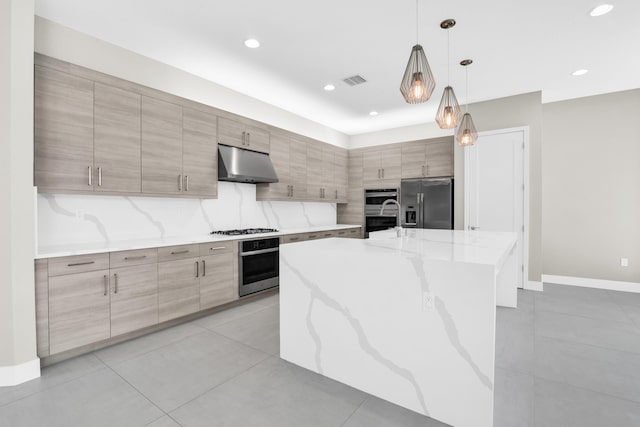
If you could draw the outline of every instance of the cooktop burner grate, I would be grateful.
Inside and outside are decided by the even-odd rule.
[[[253,234],[268,233],[277,232],[280,230],[269,228],[249,228],[245,229],[239,229],[225,230],[213,231],[209,234],[232,235],[248,235]]]

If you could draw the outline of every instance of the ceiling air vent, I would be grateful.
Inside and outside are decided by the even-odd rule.
[[[355,75],[350,77],[343,79],[344,82],[350,86],[355,86],[366,82],[366,81],[362,76],[358,75]]]

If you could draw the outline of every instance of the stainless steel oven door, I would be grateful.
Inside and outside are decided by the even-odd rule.
[[[271,248],[253,251],[240,252],[239,269],[239,296],[243,296],[279,285],[279,247]]]

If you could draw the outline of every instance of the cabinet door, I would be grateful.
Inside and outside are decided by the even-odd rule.
[[[237,254],[232,250],[227,251],[222,251],[218,254],[207,256],[201,258],[200,297],[200,310],[217,306],[238,299],[238,284],[234,274],[234,266],[237,262]]]
[[[150,326],[158,323],[158,277],[156,264],[143,265],[111,269],[111,316],[111,337]]]
[[[184,177],[183,190],[185,194],[197,196],[204,196],[213,198],[217,197],[217,182],[218,178],[217,165],[218,154],[216,137],[217,133],[217,117],[209,113],[183,108],[183,173]]]
[[[54,354],[109,338],[110,332],[109,270],[99,270],[83,273],[59,276],[49,278],[49,304],[50,354]]]
[[[182,177],[182,108],[177,105],[143,96],[142,101],[142,192],[154,194],[180,194],[183,186]]]
[[[307,142],[307,197],[311,200],[320,200],[321,196],[323,173],[322,161],[323,157],[322,148],[320,144],[315,142]]]
[[[426,173],[425,145],[421,143],[414,144],[403,146],[401,150],[401,159],[402,169],[401,174],[403,179],[410,178],[422,178]]]
[[[41,189],[52,190],[76,190],[93,191],[93,130],[93,82],[43,67],[35,66],[34,119],[34,184]]]
[[[308,197],[307,190],[308,173],[307,170],[307,147],[305,142],[295,139],[291,139],[289,146],[290,170],[290,182],[292,186],[292,198],[296,200],[304,200]]]
[[[335,163],[335,159],[333,147],[327,144],[323,144],[322,149],[322,186],[323,190],[322,195],[322,200],[336,201],[337,197],[334,173]]]
[[[244,129],[246,130],[245,144],[245,148],[252,150],[266,153],[270,153],[270,135],[268,131],[256,127],[248,126]]]
[[[336,182],[337,196],[337,201],[340,203],[347,203],[348,175],[348,151],[339,148],[335,150],[334,157],[334,175]]]
[[[426,170],[426,176],[431,177],[446,177],[453,176],[453,152],[454,144],[452,139],[448,140],[430,142],[426,144],[426,159],[427,163]]]
[[[270,157],[279,181],[276,183],[262,184],[258,184],[256,190],[256,195],[258,200],[267,200],[272,199],[281,200],[290,198],[290,186],[292,182],[290,174],[290,162],[289,139],[280,135],[273,135],[271,138],[271,148]]]
[[[401,174],[401,149],[397,147],[382,149],[381,155],[382,177],[385,182],[392,181],[395,186],[395,183],[400,184]]]
[[[381,177],[381,166],[380,157],[381,155],[379,150],[373,150],[371,151],[367,151],[363,153],[363,180],[365,185],[370,184],[376,184],[380,181]]]
[[[218,120],[218,142],[221,144],[243,148],[248,148],[246,145],[245,127],[241,122],[221,117]]]
[[[97,179],[94,184],[95,191],[141,193],[141,166],[140,162],[141,154],[141,96],[131,92],[99,83],[95,83],[94,98],[94,165],[96,169]]]
[[[159,321],[162,322],[199,311],[199,278],[197,273],[199,273],[199,258],[188,258],[179,260],[163,262],[158,264],[158,283]]]

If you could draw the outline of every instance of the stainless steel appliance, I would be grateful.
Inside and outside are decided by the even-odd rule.
[[[268,154],[253,151],[225,145],[218,145],[218,181],[225,181],[251,183],[265,183],[278,182],[278,178]]]
[[[401,181],[401,226],[407,228],[453,229],[453,178],[438,178],[436,179],[427,179],[405,180]]]
[[[243,296],[274,287],[279,286],[279,237],[243,241],[239,242],[239,296]]]
[[[385,207],[383,216],[380,213],[383,203],[387,200],[393,200],[398,201],[398,190],[394,188],[392,189],[369,189],[365,190],[365,237],[368,237],[369,232],[384,230],[390,228],[394,228],[397,224],[397,218],[399,214],[399,208],[394,204],[389,204]]]

